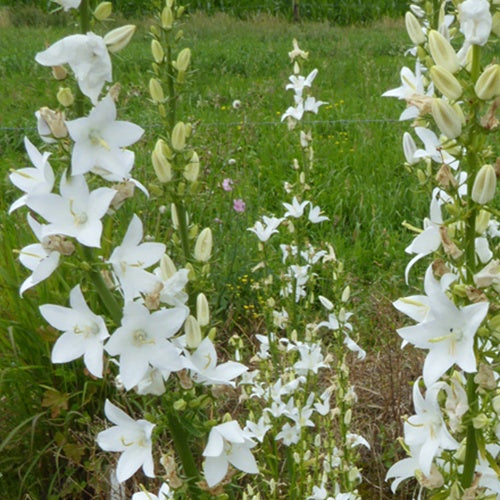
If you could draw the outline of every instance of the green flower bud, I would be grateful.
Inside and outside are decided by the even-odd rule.
[[[111,15],[112,11],[112,3],[108,1],[104,1],[106,2],[101,2],[95,9],[93,14],[96,19],[100,21],[104,21],[106,19]]]
[[[197,320],[200,326],[205,326],[209,324],[210,318],[210,313],[208,301],[206,297],[203,293],[199,293],[196,302]]]
[[[481,413],[472,419],[472,422],[475,429],[481,429],[486,427],[489,425],[490,421],[488,417],[485,414]]]
[[[166,143],[160,138],[156,143],[155,147],[151,155],[152,162],[155,173],[158,179],[161,183],[165,183],[171,181],[172,177],[172,168],[170,163],[167,159],[165,153]]]
[[[485,210],[480,210],[480,211],[476,218],[475,228],[478,235],[482,235],[487,229],[489,224],[490,218],[490,213]]]
[[[412,12],[408,11],[405,16],[405,23],[407,32],[412,42],[416,45],[420,45],[424,43],[426,38],[421,26],[419,22]]]
[[[184,149],[186,140],[186,128],[184,122],[178,122],[174,127],[172,131],[171,140],[172,147],[177,151],[181,151]]]
[[[452,105],[442,99],[436,98],[432,100],[432,115],[440,131],[449,139],[453,139],[459,136],[462,131],[462,119]]]
[[[154,39],[153,39],[151,43],[151,50],[153,57],[154,61],[158,64],[162,64],[164,57],[164,52],[163,48],[158,40]]]
[[[177,19],[178,18],[180,18],[183,14],[185,11],[185,6],[179,6],[176,10]]]
[[[167,279],[173,276],[177,271],[176,267],[171,258],[166,254],[164,254],[161,259],[160,262],[160,269],[162,276],[166,279]]]
[[[164,95],[163,90],[161,84],[159,80],[155,78],[151,78],[149,82],[149,89],[150,95],[152,99],[155,103],[160,103],[164,101]]]
[[[186,341],[188,348],[192,349],[196,349],[202,341],[202,336],[201,332],[200,325],[196,318],[191,315],[186,319],[184,326],[186,337]]]
[[[67,107],[71,106],[72,105],[74,101],[74,97],[70,88],[66,87],[60,87],[58,92],[57,95],[57,99],[62,106]]]
[[[180,72],[185,72],[187,69],[190,63],[191,56],[191,52],[189,48],[185,48],[180,51],[174,64],[174,67]]]
[[[474,89],[477,96],[483,100],[490,100],[500,95],[500,64],[492,64],[487,66],[476,82]]]
[[[441,93],[449,99],[452,100],[457,100],[462,94],[462,88],[458,80],[454,76],[453,74],[446,69],[440,66],[435,65],[430,68],[430,75],[432,80]]]
[[[115,53],[123,49],[130,41],[136,30],[136,25],[126,25],[115,29],[107,33],[104,37],[104,41],[107,46],[109,52]]]
[[[211,229],[207,227],[202,230],[199,235],[196,241],[194,249],[194,256],[197,261],[202,262],[206,262],[210,259],[212,250],[213,242],[212,234]]]
[[[161,16],[161,23],[163,28],[167,30],[171,30],[174,20],[174,18],[172,10],[170,7],[166,6],[163,10]]]
[[[431,30],[428,35],[429,49],[432,57],[436,64],[448,70],[449,72],[454,73],[460,68],[460,63],[457,55],[448,40],[436,30]]]
[[[196,152],[194,151],[190,161],[185,167],[183,176],[189,181],[194,182],[198,179],[200,169],[200,165],[199,158]]]
[[[174,410],[179,412],[184,410],[185,409],[187,404],[185,400],[181,398],[181,399],[176,400],[173,405]]]
[[[488,203],[495,197],[496,187],[496,175],[494,167],[492,165],[486,164],[481,167],[475,178],[472,190],[471,197],[475,202],[482,205]]]

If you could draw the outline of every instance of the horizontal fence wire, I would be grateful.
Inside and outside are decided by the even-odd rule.
[[[305,125],[314,125],[318,124],[322,125],[349,124],[360,124],[377,123],[381,124],[399,122],[399,119],[383,118],[376,118],[372,119],[348,119],[326,120],[313,120],[302,123]],[[277,121],[244,121],[222,122],[204,122],[202,121],[197,123],[196,128],[211,127],[227,127],[250,126],[276,126],[283,125],[285,122]],[[36,131],[38,128],[29,126],[27,127],[0,127],[0,132],[5,131],[11,132],[16,131],[20,132],[25,131]],[[153,129],[164,127],[164,124],[156,124],[144,125],[144,128]]]

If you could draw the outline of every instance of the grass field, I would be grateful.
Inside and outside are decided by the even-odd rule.
[[[284,90],[291,69],[287,54],[294,36],[310,54],[308,69],[320,70],[314,84],[316,98],[329,102],[310,124],[315,139],[315,201],[331,219],[317,231],[316,239],[330,242],[346,266],[356,307],[356,325],[362,347],[368,352],[367,362],[355,371],[364,405],[356,419],[373,448],[363,456],[366,498],[388,498],[384,472],[400,451],[394,441],[400,431],[400,418],[408,409],[409,382],[419,374],[419,361],[411,350],[400,353],[395,327],[400,321],[390,302],[408,291],[402,276],[408,257],[403,253],[413,236],[401,225],[404,220],[418,226],[429,206],[416,181],[403,167],[401,137],[407,125],[396,122],[402,105],[380,96],[385,90],[399,86],[399,72],[408,42],[402,22],[388,21],[361,27],[338,27],[323,23],[292,24],[277,18],[261,16],[248,20],[237,20],[222,14],[209,17],[197,14],[185,26],[186,43],[193,51],[193,72],[178,115],[196,123],[194,142],[204,170],[204,189],[192,217],[202,227],[210,225],[214,231],[216,253],[212,305],[228,333],[257,327],[244,306],[253,298],[244,288],[236,295],[234,289],[257,262],[255,239],[247,230],[261,214],[282,212],[283,182],[291,177],[291,160],[299,152],[280,116],[291,103],[291,93]],[[57,486],[57,473],[48,485],[44,477],[58,460],[57,449],[74,456],[68,467],[77,468],[81,456],[62,438],[71,422],[95,426],[91,415],[77,409],[95,396],[105,396],[94,381],[86,382],[63,366],[48,372],[51,334],[43,325],[36,305],[47,296],[52,285],[45,283],[20,302],[17,289],[25,274],[12,252],[31,242],[22,214],[7,215],[8,206],[19,195],[7,179],[8,171],[28,165],[22,141],[25,135],[38,144],[33,112],[41,106],[56,107],[57,81],[47,81],[48,71],[34,63],[34,54],[74,28],[11,27],[0,27],[0,76],[1,80],[0,149],[1,167],[0,230],[3,238],[0,265],[0,355],[1,413],[0,436],[4,439],[0,467],[4,495],[14,498],[26,491],[34,497]],[[114,59],[114,74],[122,86],[119,116],[142,125],[147,131],[137,150],[135,176],[147,186],[155,181],[149,158],[159,126],[148,104],[147,83],[150,77],[148,21],[142,21],[130,47]],[[141,212],[151,228],[159,215],[147,211],[161,200],[146,205],[143,197],[127,210]],[[72,416],[57,420],[69,404],[63,397],[75,383],[84,388],[69,401]],[[243,214],[232,210],[233,198],[243,198],[247,208]],[[235,190],[228,194],[219,187],[227,176],[234,180]],[[242,101],[238,110],[232,107],[234,99]],[[53,424],[43,423],[52,411]],[[168,227],[169,221],[161,221],[159,228]]]

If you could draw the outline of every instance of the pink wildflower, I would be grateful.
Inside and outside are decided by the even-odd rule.
[[[225,178],[222,183],[222,187],[224,191],[228,192],[233,190],[233,180],[229,178]]]
[[[246,207],[246,206],[245,202],[241,199],[235,199],[233,202],[233,208],[236,212],[240,212],[241,213],[245,211]]]

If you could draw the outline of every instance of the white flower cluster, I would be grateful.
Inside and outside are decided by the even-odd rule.
[[[416,171],[420,184],[433,185],[429,217],[424,219],[422,231],[407,225],[419,233],[405,250],[414,256],[406,266],[405,277],[408,283],[410,270],[417,261],[432,255],[435,260],[426,270],[424,281],[425,295],[414,295],[397,300],[393,305],[414,321],[415,325],[397,329],[404,346],[408,343],[428,351],[423,366],[423,376],[413,384],[413,401],[416,414],[409,417],[404,425],[404,441],[410,456],[394,464],[387,473],[394,492],[403,479],[417,477],[422,488],[441,491],[436,495],[449,496],[473,495],[488,497],[500,496],[500,479],[491,464],[498,460],[500,434],[498,384],[500,377],[491,357],[497,346],[494,310],[498,310],[498,286],[500,282],[496,212],[493,207],[496,190],[496,176],[487,139],[499,126],[494,116],[500,94],[500,66],[496,64],[481,66],[481,48],[488,43],[494,26],[493,15],[500,16],[495,3],[484,0],[466,0],[451,5],[444,0],[433,13],[414,3],[405,18],[408,35],[415,45],[409,52],[417,58],[415,73],[406,67],[401,70],[402,85],[382,95],[406,100],[408,106],[399,119],[414,119],[414,130],[423,145],[419,147],[410,133],[404,133],[403,146],[407,169]]]

